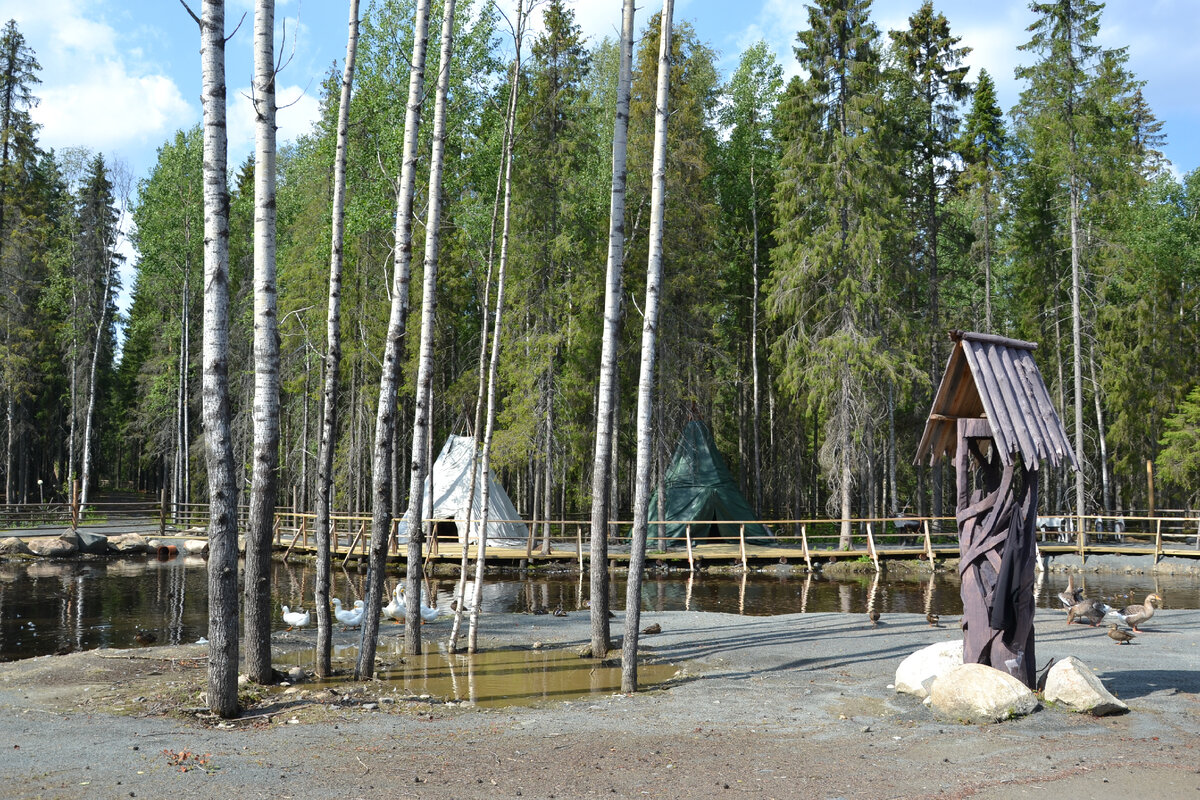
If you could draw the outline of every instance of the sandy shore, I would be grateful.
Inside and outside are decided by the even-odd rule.
[[[1066,792],[1075,798],[1152,794],[1158,800],[1200,797],[1200,619],[1194,611],[1162,610],[1133,645],[1118,647],[1099,629],[1066,625],[1060,612],[1037,612],[1037,661],[1074,655],[1096,670],[1108,688],[1132,707],[1129,714],[1099,719],[1047,707],[1025,718],[991,726],[963,726],[937,722],[918,700],[888,690],[899,660],[921,646],[956,637],[956,627],[929,628],[921,615],[889,615],[874,629],[859,615],[815,614],[757,617],[681,612],[644,614],[642,624],[660,623],[663,633],[643,638],[647,659],[673,663],[681,674],[665,689],[494,711],[417,701],[372,709],[296,702],[223,729],[178,712],[203,684],[202,647],[75,653],[0,665],[0,797],[168,797],[310,798],[687,797],[837,798],[940,797],[1008,798]],[[587,641],[588,619],[578,612],[565,619],[507,614],[485,619],[485,646],[577,646]]]

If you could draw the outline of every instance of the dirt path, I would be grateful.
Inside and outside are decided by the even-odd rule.
[[[859,616],[824,614],[753,617],[681,612],[643,614],[643,624],[660,623],[664,633],[643,638],[649,659],[673,662],[680,672],[666,689],[491,711],[416,699],[362,707],[376,698],[380,683],[344,687],[337,695],[309,682],[247,711],[246,719],[220,726],[189,713],[204,682],[203,647],[81,653],[0,664],[0,796],[26,798],[163,797],[314,798],[700,797],[823,798],[953,797],[1008,798],[1067,792],[1074,799],[1152,794],[1158,800],[1200,797],[1200,622],[1193,611],[1162,611],[1132,647],[1117,647],[1098,630],[1066,625],[1058,612],[1038,612],[1038,660],[1074,655],[1097,670],[1109,688],[1133,708],[1128,715],[1097,719],[1050,708],[1002,725],[971,727],[936,722],[918,701],[887,689],[900,658],[923,645],[955,637],[955,628],[931,629],[918,615],[890,615],[875,629]],[[506,615],[486,619],[487,646],[577,646],[588,638],[585,614],[563,618]]]

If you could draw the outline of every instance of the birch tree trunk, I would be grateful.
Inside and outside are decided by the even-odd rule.
[[[610,502],[610,474],[615,496],[615,419],[617,352],[620,324],[625,226],[626,156],[631,86],[631,72],[635,7],[633,0],[624,0],[623,8],[618,87],[613,138],[613,158],[608,257],[607,256],[604,319],[597,410],[597,425],[593,466],[590,557],[590,630],[592,653],[603,658],[610,646],[607,537]]]
[[[224,6],[223,0],[203,0],[200,23],[202,60],[204,248],[203,361],[203,411],[210,506],[208,580],[209,607],[207,705],[212,712],[227,718],[237,713],[238,629],[238,563],[236,501],[228,378],[229,334],[228,243],[228,210]]]
[[[331,559],[330,550],[330,519],[333,495],[333,470],[341,357],[341,284],[344,232],[345,182],[350,103],[359,25],[359,0],[350,0],[347,48],[341,87],[334,167],[331,250],[328,297],[326,356],[324,360],[322,421],[318,448],[315,535],[317,554],[314,602],[317,614],[317,648],[315,670],[319,678],[331,676],[332,625],[329,612]]]
[[[429,0],[417,0],[414,19],[413,51],[403,144],[402,163],[397,201],[395,261],[390,318],[381,373],[373,458],[371,544],[360,649],[355,671],[355,680],[369,679],[374,673],[374,658],[382,603],[383,575],[392,520],[391,508],[393,440],[397,407],[397,389],[402,358],[402,341],[407,322],[409,285],[411,278],[412,244],[412,215],[419,126],[424,96],[424,74],[428,35]]]
[[[665,174],[673,0],[664,0],[661,23],[656,101],[650,225],[648,236],[649,254],[638,394],[636,479],[631,547],[627,582],[626,615],[622,654],[622,693],[631,693],[637,690],[637,652],[639,631],[642,577],[645,559],[650,481],[654,371],[662,278]]]
[[[511,212],[511,183],[517,102],[519,91],[521,52],[527,15],[522,0],[517,0],[514,34],[514,57],[504,158],[502,229],[497,277],[496,302],[488,375],[486,417],[478,471],[483,480],[480,490],[481,517],[478,525],[476,566],[468,634],[468,653],[474,654],[477,650],[479,619],[482,602],[482,591],[486,560],[487,529],[490,498],[490,449],[494,428],[496,408],[496,393],[499,353],[501,347],[504,297]]]
[[[80,505],[86,507],[88,502],[92,455],[91,445],[96,395],[96,377],[104,329],[106,322],[114,268],[111,258],[106,258],[104,287],[100,300],[100,317],[96,325],[89,376],[88,401],[85,418],[82,453],[81,488]]]
[[[420,525],[424,483],[429,461],[427,442],[432,433],[431,424],[434,331],[442,201],[441,189],[446,134],[445,129],[446,106],[453,41],[453,23],[455,0],[444,0],[441,46],[433,122],[424,265],[421,334],[412,443],[408,517],[405,524],[408,533],[405,650],[409,655],[418,655],[422,651],[420,610],[422,596],[423,546],[430,522]]]
[[[271,648],[271,593],[270,570],[271,542],[278,489],[278,458],[280,434],[279,346],[276,293],[276,200],[275,196],[276,140],[275,70],[274,57],[274,0],[257,0],[255,9],[253,102],[256,124],[254,250],[254,351],[253,450],[249,525],[246,537],[244,588],[244,608],[245,668],[251,681],[261,684],[272,683]]]

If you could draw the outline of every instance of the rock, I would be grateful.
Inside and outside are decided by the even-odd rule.
[[[195,539],[187,539],[180,545],[180,549],[189,554],[199,555],[207,553],[209,545],[207,540]]]
[[[69,533],[58,537],[39,537],[31,539],[28,545],[30,551],[35,555],[43,557],[66,557],[74,555],[78,552],[78,546]]]
[[[141,535],[134,533],[128,533],[109,538],[108,543],[109,550],[115,552],[125,554],[141,554],[149,552],[150,548],[146,539]]]
[[[931,708],[937,718],[968,723],[988,723],[1001,721],[1030,713],[1037,708],[1038,700],[1031,690],[1011,675],[987,665],[970,663],[955,667],[934,681],[930,690]]]
[[[1046,677],[1044,697],[1047,701],[1062,705],[1074,711],[1090,713],[1096,716],[1127,712],[1129,707],[1109,692],[1090,668],[1074,657],[1068,657],[1052,665]]]
[[[74,535],[79,552],[96,555],[107,555],[109,548],[107,536],[80,529],[78,529]],[[63,534],[65,539],[69,534]]]
[[[580,658],[592,658],[593,652],[591,643],[586,643],[580,646],[576,651]]]
[[[0,541],[0,556],[5,555],[33,555],[33,551],[26,545],[24,541],[16,537],[8,537]]]
[[[896,692],[912,694],[920,698],[928,696],[930,686],[934,680],[956,667],[962,665],[963,640],[953,640],[933,644],[911,654],[902,661],[896,671],[894,686]]]
[[[288,680],[295,684],[301,682],[306,678],[304,670],[301,667],[298,666],[290,668],[287,674]]]

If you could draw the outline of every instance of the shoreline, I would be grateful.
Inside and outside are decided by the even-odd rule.
[[[662,634],[641,637],[643,660],[674,663],[681,673],[664,688],[489,710],[418,701],[364,708],[295,703],[276,697],[272,715],[222,728],[170,713],[137,711],[159,703],[152,689],[191,703],[182,688],[203,684],[200,647],[99,651],[0,664],[0,765],[18,797],[168,796],[320,797],[400,797],[593,796],[709,797],[751,791],[766,797],[1011,797],[1053,782],[1102,797],[1155,785],[1156,798],[1200,797],[1200,620],[1191,610],[1161,610],[1132,646],[1114,646],[1101,629],[1065,624],[1061,612],[1037,611],[1037,662],[1073,655],[1095,670],[1109,689],[1132,707],[1128,715],[1100,718],[1044,707],[1030,716],[984,727],[937,722],[920,701],[887,688],[902,657],[923,646],[958,636],[956,627],[930,628],[918,614],[887,614],[876,629],[861,615],[814,613],[752,618],[709,612],[644,612],[641,624],[660,623]],[[517,614],[487,615],[481,621],[481,649],[542,646],[574,648],[588,641],[588,615],[575,612],[565,620]],[[209,755],[186,773],[168,762],[182,752]],[[316,632],[306,631],[286,644],[307,646]],[[619,616],[610,629],[617,647],[623,622]],[[363,686],[367,696],[380,688],[375,681]]]

